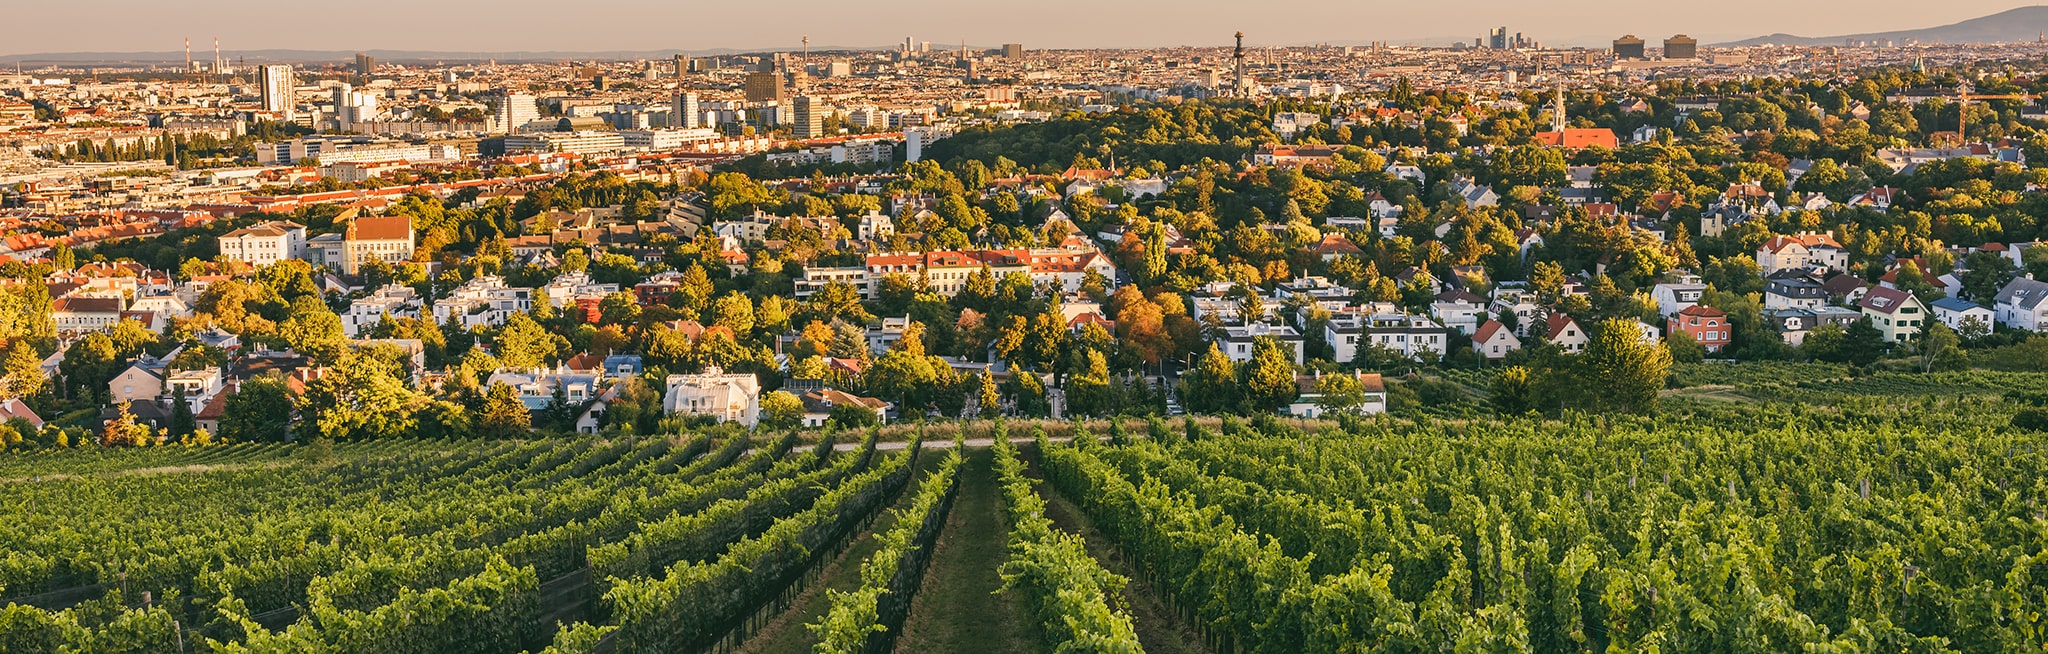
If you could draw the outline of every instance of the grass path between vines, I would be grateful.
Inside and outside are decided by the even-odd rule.
[[[927,571],[895,646],[898,653],[969,652],[980,654],[1035,654],[1047,651],[1027,607],[1014,593],[1000,592],[1002,583],[997,569],[1006,556],[1007,527],[1003,516],[998,483],[993,467],[993,451],[986,448],[969,448],[960,475],[962,484]]]
[[[1121,604],[1132,620],[1134,629],[1146,654],[1210,654],[1199,635],[1165,604],[1160,595],[1125,562],[1116,548],[1080,509],[1045,481],[1038,467],[1037,457],[1032,456],[1028,473],[1035,477],[1037,491],[1047,502],[1047,517],[1060,529],[1083,536],[1089,555],[1108,571],[1127,578],[1128,582],[1122,593]]]
[[[741,647],[734,654],[797,654],[810,652],[817,640],[807,625],[820,620],[832,607],[826,589],[852,591],[860,585],[860,567],[880,546],[875,534],[884,533],[896,524],[895,509],[906,508],[922,478],[936,468],[943,459],[943,452],[926,451],[919,461],[919,474],[905,489],[891,508],[883,510],[869,531],[859,535],[850,547],[822,571],[818,582],[799,595],[790,608],[773,619]]]

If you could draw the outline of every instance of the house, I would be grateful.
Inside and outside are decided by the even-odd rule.
[[[1823,285],[1809,276],[1799,275],[1781,275],[1768,278],[1763,298],[1764,309],[1814,309],[1825,305],[1828,297],[1827,291]]]
[[[124,300],[117,297],[61,297],[54,300],[51,307],[53,324],[59,334],[74,334],[109,329],[119,322],[123,309]]]
[[[1360,316],[1347,318],[1333,318],[1325,324],[1325,340],[1331,346],[1336,361],[1347,362],[1355,360],[1360,350],[1371,347],[1378,347],[1413,360],[1429,360],[1447,354],[1450,330],[1425,317],[1395,314],[1382,316]]]
[[[1322,379],[1322,373],[1315,375],[1297,375],[1298,397],[1286,408],[1289,416],[1304,418],[1320,418],[1326,413],[1321,402],[1323,396],[1317,389]],[[1362,401],[1350,408],[1346,412],[1367,415],[1383,414],[1387,409],[1387,395],[1383,378],[1379,373],[1355,373],[1355,378],[1362,392]]]
[[[1343,256],[1360,257],[1364,255],[1363,250],[1356,245],[1344,234],[1334,232],[1325,235],[1312,249],[1327,263]]]
[[[1856,307],[1872,321],[1887,341],[1904,342],[1918,335],[1924,326],[1927,314],[1926,305],[1910,292],[1881,286],[1870,288]]]
[[[2015,279],[2002,287],[1994,297],[1995,316],[1997,323],[2011,328],[2032,332],[2048,331],[2048,282],[2037,281],[2029,274],[2024,277]]]
[[[1655,284],[1651,294],[1658,301],[1660,315],[1667,316],[1679,313],[1698,304],[1707,286],[1696,276],[1686,275],[1680,282]]]
[[[1468,209],[1495,206],[1499,205],[1499,197],[1490,186],[1478,184],[1472,179],[1462,178],[1453,181],[1450,189],[1452,193],[1465,203]]]
[[[1258,339],[1265,338],[1273,339],[1286,348],[1291,350],[1293,363],[1299,364],[1303,362],[1304,337],[1292,327],[1282,325],[1278,326],[1262,323],[1254,323],[1250,325],[1225,327],[1225,333],[1219,344],[1228,358],[1234,362],[1250,361],[1255,355],[1255,343]]]
[[[598,398],[605,389],[602,373],[573,371],[564,366],[551,370],[500,369],[492,373],[485,383],[486,388],[503,384],[513,389],[521,402],[531,411],[544,410],[551,404],[558,388],[568,406],[579,407]]]
[[[1562,312],[1552,311],[1546,319],[1546,340],[1555,345],[1563,352],[1576,354],[1582,353],[1590,342],[1590,337],[1572,317]]]
[[[1725,313],[1718,309],[1699,305],[1695,305],[1671,315],[1667,323],[1667,333],[1685,332],[1710,353],[1719,352],[1729,344],[1732,338],[1732,327]]]
[[[1489,360],[1498,360],[1521,348],[1521,341],[1502,323],[1496,320],[1486,320],[1471,337],[1473,350]]]
[[[1945,297],[1928,304],[1935,318],[1953,330],[1962,331],[1965,322],[1975,321],[1975,325],[1988,333],[1996,319],[1992,310],[1968,301],[1953,297]]]
[[[376,325],[386,316],[418,318],[422,301],[414,288],[395,284],[388,284],[371,295],[355,300],[341,316],[344,334],[350,338],[359,338]]]
[[[214,368],[197,370],[186,370],[171,372],[163,377],[164,383],[163,394],[164,398],[174,398],[182,394],[189,408],[196,414],[223,389],[223,376],[221,370]]]
[[[667,377],[664,403],[665,413],[709,416],[720,422],[735,422],[751,428],[758,423],[760,386],[757,377],[751,374],[727,374],[713,365],[700,374],[672,374]]]
[[[1768,240],[1757,249],[1756,258],[1762,273],[1767,276],[1780,271],[1793,268],[1818,267],[1837,272],[1847,272],[1849,258],[1847,249],[1837,242],[1831,233],[1816,233],[1808,232],[1790,236],[1775,236]]]
[[[307,230],[305,226],[289,221],[267,221],[227,233],[217,238],[219,256],[227,260],[244,262],[259,266],[271,265],[283,260],[306,258]]]
[[[17,419],[23,420],[36,430],[42,429],[45,423],[40,417],[21,400],[17,398],[0,399],[0,421],[11,421]],[[25,438],[31,434],[23,434]]]
[[[395,264],[404,261],[412,255],[415,245],[414,233],[410,216],[401,215],[386,217],[365,217],[352,220],[344,231],[342,242],[342,273],[349,275],[357,275],[364,264],[373,259]]]
[[[116,402],[144,401],[153,402],[164,393],[164,375],[162,371],[144,365],[138,362],[131,365],[109,381],[109,398]]]
[[[864,406],[873,411],[880,421],[886,423],[895,407],[892,403],[875,398],[859,396],[828,388],[806,392],[799,397],[804,409],[803,426],[809,428],[822,427],[827,421],[833,408],[838,405],[850,403]]]

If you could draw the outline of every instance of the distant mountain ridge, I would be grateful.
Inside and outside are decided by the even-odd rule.
[[[1890,40],[1902,45],[1908,42],[1955,44],[2028,42],[2038,40],[2048,29],[2048,6],[2037,5],[2017,8],[1995,14],[1938,27],[1824,37],[1805,37],[1780,33],[1717,45],[1733,47],[1774,44],[1778,45],[1817,46],[1839,45],[1849,40],[1866,41]]]

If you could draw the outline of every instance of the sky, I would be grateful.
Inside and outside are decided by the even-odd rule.
[[[1893,0],[1720,0],[1709,2],[1662,0],[1484,0],[1401,2],[1382,0],[1296,0],[1285,2],[1202,0],[1037,0],[995,3],[984,0],[606,0],[575,2],[527,0],[352,0],[348,2],[291,2],[123,0],[68,0],[61,2],[21,2],[0,12],[7,22],[0,55],[59,52],[163,52],[179,50],[185,37],[209,56],[216,35],[230,57],[236,49],[360,50],[375,49],[454,52],[796,49],[806,33],[814,46],[874,47],[901,43],[906,36],[941,46],[993,46],[1017,41],[1035,49],[1229,44],[1233,31],[1245,31],[1248,46],[1387,41],[1446,45],[1453,37],[1467,42],[1498,25],[1551,45],[1599,45],[1627,32],[1653,40],[1681,32],[1712,43],[1781,32],[1811,37],[1941,26],[2042,0],[1946,0],[1940,3]]]

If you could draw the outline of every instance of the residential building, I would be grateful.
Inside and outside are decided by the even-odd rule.
[[[1953,297],[1945,297],[1928,304],[1936,319],[1953,330],[1962,331],[1965,324],[1974,321],[1974,325],[1988,332],[1996,322],[1995,313],[1990,309],[1962,299]]]
[[[895,408],[893,404],[876,398],[859,396],[828,388],[806,392],[799,396],[804,408],[803,426],[810,428],[822,427],[830,418],[830,414],[834,407],[843,404],[856,404],[867,408],[874,412],[879,420],[886,423]]]
[[[1831,233],[1809,233],[1788,236],[1776,236],[1768,240],[1757,250],[1756,257],[1762,273],[1767,276],[1786,269],[1818,267],[1837,272],[1848,272],[1848,251],[1834,239]]]
[[[1563,352],[1575,354],[1584,352],[1586,347],[1590,342],[1590,335],[1585,332],[1570,315],[1558,311],[1552,311],[1546,319],[1546,340],[1555,345]]]
[[[664,398],[665,413],[709,416],[720,422],[735,422],[751,428],[758,423],[760,386],[754,374],[727,374],[714,365],[700,374],[674,374],[667,377]]]
[[[1471,337],[1473,350],[1489,360],[1499,360],[1520,349],[1522,344],[1518,337],[1502,323],[1496,320],[1486,320]]]
[[[473,278],[449,292],[448,297],[433,302],[432,311],[436,323],[445,324],[453,317],[461,327],[493,327],[504,324],[512,314],[532,310],[532,288],[508,287],[501,276],[486,275]]]
[[[1732,327],[1724,311],[1710,307],[1695,305],[1669,315],[1666,333],[1684,332],[1701,345],[1710,353],[1717,353],[1727,346],[1732,338]]]
[[[413,288],[395,284],[389,284],[368,296],[354,300],[341,316],[344,334],[352,339],[362,337],[386,316],[419,318],[422,305],[422,299]]]
[[[410,258],[415,248],[415,237],[410,216],[399,216],[358,218],[350,222],[343,235],[343,249],[342,272],[348,275],[358,274],[364,264],[373,259],[395,264]]]
[[[1880,286],[1870,288],[1856,307],[1869,318],[1887,341],[1902,342],[1912,339],[1922,331],[1927,317],[1926,305],[1910,292]]]
[[[1995,296],[1994,307],[1996,322],[2010,328],[2032,332],[2048,331],[2048,282],[2038,281],[2030,274],[2025,277],[2016,279],[2004,286]]]
[[[120,321],[124,307],[124,300],[118,297],[89,297],[64,297],[54,300],[51,307],[54,326],[59,335],[72,335],[111,328]]]
[[[1697,305],[1707,286],[1698,277],[1687,275],[1680,282],[1655,284],[1651,293],[1659,304],[1659,314],[1665,316],[1676,314]]]
[[[244,262],[259,266],[267,266],[282,260],[305,258],[307,231],[305,227],[289,221],[267,221],[227,233],[217,238],[219,256],[228,260]]]
[[[1319,418],[1326,414],[1322,393],[1318,390],[1323,378],[1322,373],[1315,375],[1297,375],[1298,397],[1287,408],[1287,415],[1304,418]],[[1353,373],[1363,395],[1359,404],[1348,408],[1345,412],[1366,415],[1384,414],[1387,409],[1387,395],[1384,380],[1379,373],[1362,373]]]
[[[1291,351],[1293,363],[1300,364],[1303,360],[1304,337],[1292,327],[1271,325],[1264,323],[1254,323],[1250,325],[1225,327],[1225,333],[1218,345],[1232,362],[1250,361],[1255,355],[1255,344],[1258,339],[1272,339]]]
[[[1775,276],[1767,280],[1763,298],[1764,309],[1815,309],[1827,304],[1828,294],[1823,284],[1807,276]]]

